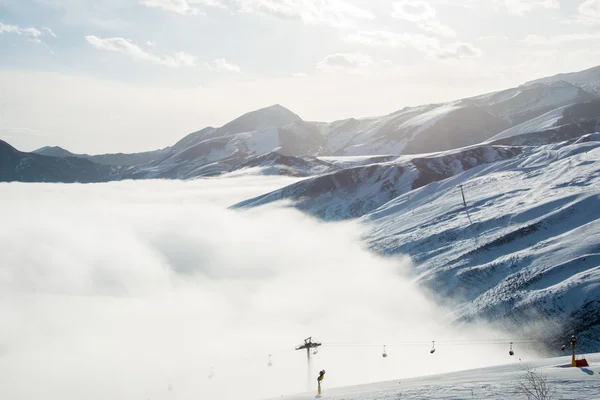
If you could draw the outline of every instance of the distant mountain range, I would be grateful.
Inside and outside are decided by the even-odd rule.
[[[219,128],[208,127],[188,135],[171,147],[142,153],[92,155],[72,153],[60,147],[45,147],[30,153],[20,152],[0,140],[0,181],[53,182],[97,182],[127,179],[188,179],[201,176],[213,176],[246,167],[258,171],[298,176],[309,176],[340,169],[323,157],[390,155],[394,156],[429,153],[457,149],[486,142],[500,144],[512,143],[523,145],[528,141],[549,142],[594,132],[600,120],[600,66],[583,71],[546,78],[502,91],[446,103],[409,107],[382,117],[359,119],[352,118],[328,123],[307,121],[284,107],[277,105],[247,113]],[[543,131],[540,140],[531,134],[522,142],[510,138]]]

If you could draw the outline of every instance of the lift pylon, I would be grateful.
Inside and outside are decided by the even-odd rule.
[[[307,353],[307,360],[308,372],[307,385],[309,389],[311,386],[311,362],[310,364],[311,356],[310,358],[311,353],[311,349],[317,349],[320,345],[321,347],[321,343],[313,342],[311,337],[304,339],[304,344],[300,345],[301,346],[296,347],[296,350],[302,350],[306,349]]]

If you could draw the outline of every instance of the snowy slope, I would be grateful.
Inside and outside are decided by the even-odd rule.
[[[431,105],[408,108],[387,116],[362,120],[349,120],[342,124],[335,122],[336,129],[324,128],[327,133],[327,149],[329,154],[344,156],[362,156],[380,154],[411,154],[447,150],[481,142],[508,127],[506,122],[476,106],[452,102],[447,104]]]
[[[492,142],[504,138],[520,135],[527,133],[544,131],[555,126],[559,120],[563,117],[564,110],[570,106],[563,106],[548,112],[540,116],[527,121],[506,130],[498,134],[487,140],[487,142]]]
[[[236,174],[249,174],[253,173],[261,175],[268,175],[305,176],[312,176],[324,174],[341,169],[334,164],[316,158],[308,157],[299,157],[287,156],[276,152],[272,152],[261,156],[255,157],[233,169]]]
[[[534,361],[516,361],[511,364],[408,379],[399,378],[393,381],[350,387],[336,388],[327,388],[327,378],[323,383],[322,398],[333,400],[375,400],[420,399],[446,399],[450,400],[485,399],[493,400],[514,399],[525,399],[525,397],[514,394],[514,389],[518,381],[524,377],[524,367],[530,367],[537,372],[545,375],[549,386],[556,389],[558,395],[565,399],[597,399],[600,392],[600,353],[585,356],[591,366],[582,368],[569,368],[563,367],[570,362],[570,357],[563,357]],[[291,400],[307,400],[316,398],[314,393],[279,397]]]
[[[540,83],[546,84],[563,81],[579,86],[584,90],[600,98],[600,66],[596,66],[579,72],[564,73],[536,80],[526,83],[526,85]]]
[[[529,84],[499,92],[464,100],[475,104],[488,112],[509,122],[513,126],[532,119],[559,107],[585,102],[593,100],[595,96],[585,91],[580,87],[564,81]]]
[[[597,132],[600,128],[600,99],[595,99],[588,102],[579,103],[572,105],[560,107],[533,119],[508,129],[489,139],[487,142],[494,142],[498,140],[534,132],[542,132],[558,126],[564,126],[568,124],[575,124],[580,134]],[[546,143],[551,143],[551,140]]]
[[[418,266],[415,272],[420,280],[440,296],[457,302],[454,319],[464,321],[483,319],[516,329],[524,328],[531,319],[549,322],[560,332],[574,330],[587,337],[589,346],[598,348],[600,302],[600,134],[594,134],[575,141],[528,149],[515,158],[477,167],[448,179],[431,184],[396,198],[364,217],[364,221],[373,227],[367,239],[373,249],[383,254],[409,254]],[[472,226],[465,212],[459,187],[462,183],[468,204]]]
[[[285,188],[236,204],[233,208],[249,208],[283,200],[291,201],[298,209],[326,220],[335,220],[360,217],[400,195],[434,181],[440,180],[480,165],[514,157],[520,153],[520,149],[500,146],[476,146],[472,148],[412,157],[401,157],[393,161],[356,166],[305,180]]]

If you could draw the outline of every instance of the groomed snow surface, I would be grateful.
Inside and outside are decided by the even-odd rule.
[[[590,367],[570,368],[571,357],[562,357],[530,362],[520,361],[517,353],[513,363],[505,365],[408,379],[403,379],[373,384],[341,388],[327,388],[327,375],[322,386],[322,398],[333,400],[374,400],[429,399],[467,400],[472,399],[523,399],[527,397],[515,393],[516,384],[522,380],[528,367],[545,376],[549,387],[556,389],[556,399],[600,399],[600,353],[585,356]],[[280,399],[297,400],[315,399],[316,395],[316,392],[289,396],[281,396]],[[335,374],[335,371],[328,371],[328,375]]]

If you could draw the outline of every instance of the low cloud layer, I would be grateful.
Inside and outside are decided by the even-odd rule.
[[[433,356],[426,346],[394,347],[405,341],[489,339],[498,335],[476,329],[450,329],[442,323],[448,311],[437,306],[406,276],[411,262],[405,258],[381,259],[365,249],[360,239],[362,228],[353,223],[323,224],[290,209],[268,207],[241,213],[227,210],[226,206],[293,181],[286,178],[241,177],[180,182],[126,182],[96,185],[9,184],[1,185],[0,278],[0,370],[0,398],[20,399],[59,398],[67,400],[120,398],[135,399],[257,399],[306,390],[307,374],[305,354],[293,350],[308,335],[325,344],[314,358],[314,373],[323,367],[328,371],[326,387],[364,383],[480,366],[509,361],[506,348],[492,346],[475,350],[460,346],[441,346]],[[382,359],[379,344],[388,344],[389,358]],[[358,342],[374,346],[344,347],[339,344]],[[268,354],[272,354],[273,366],[267,368]]]

